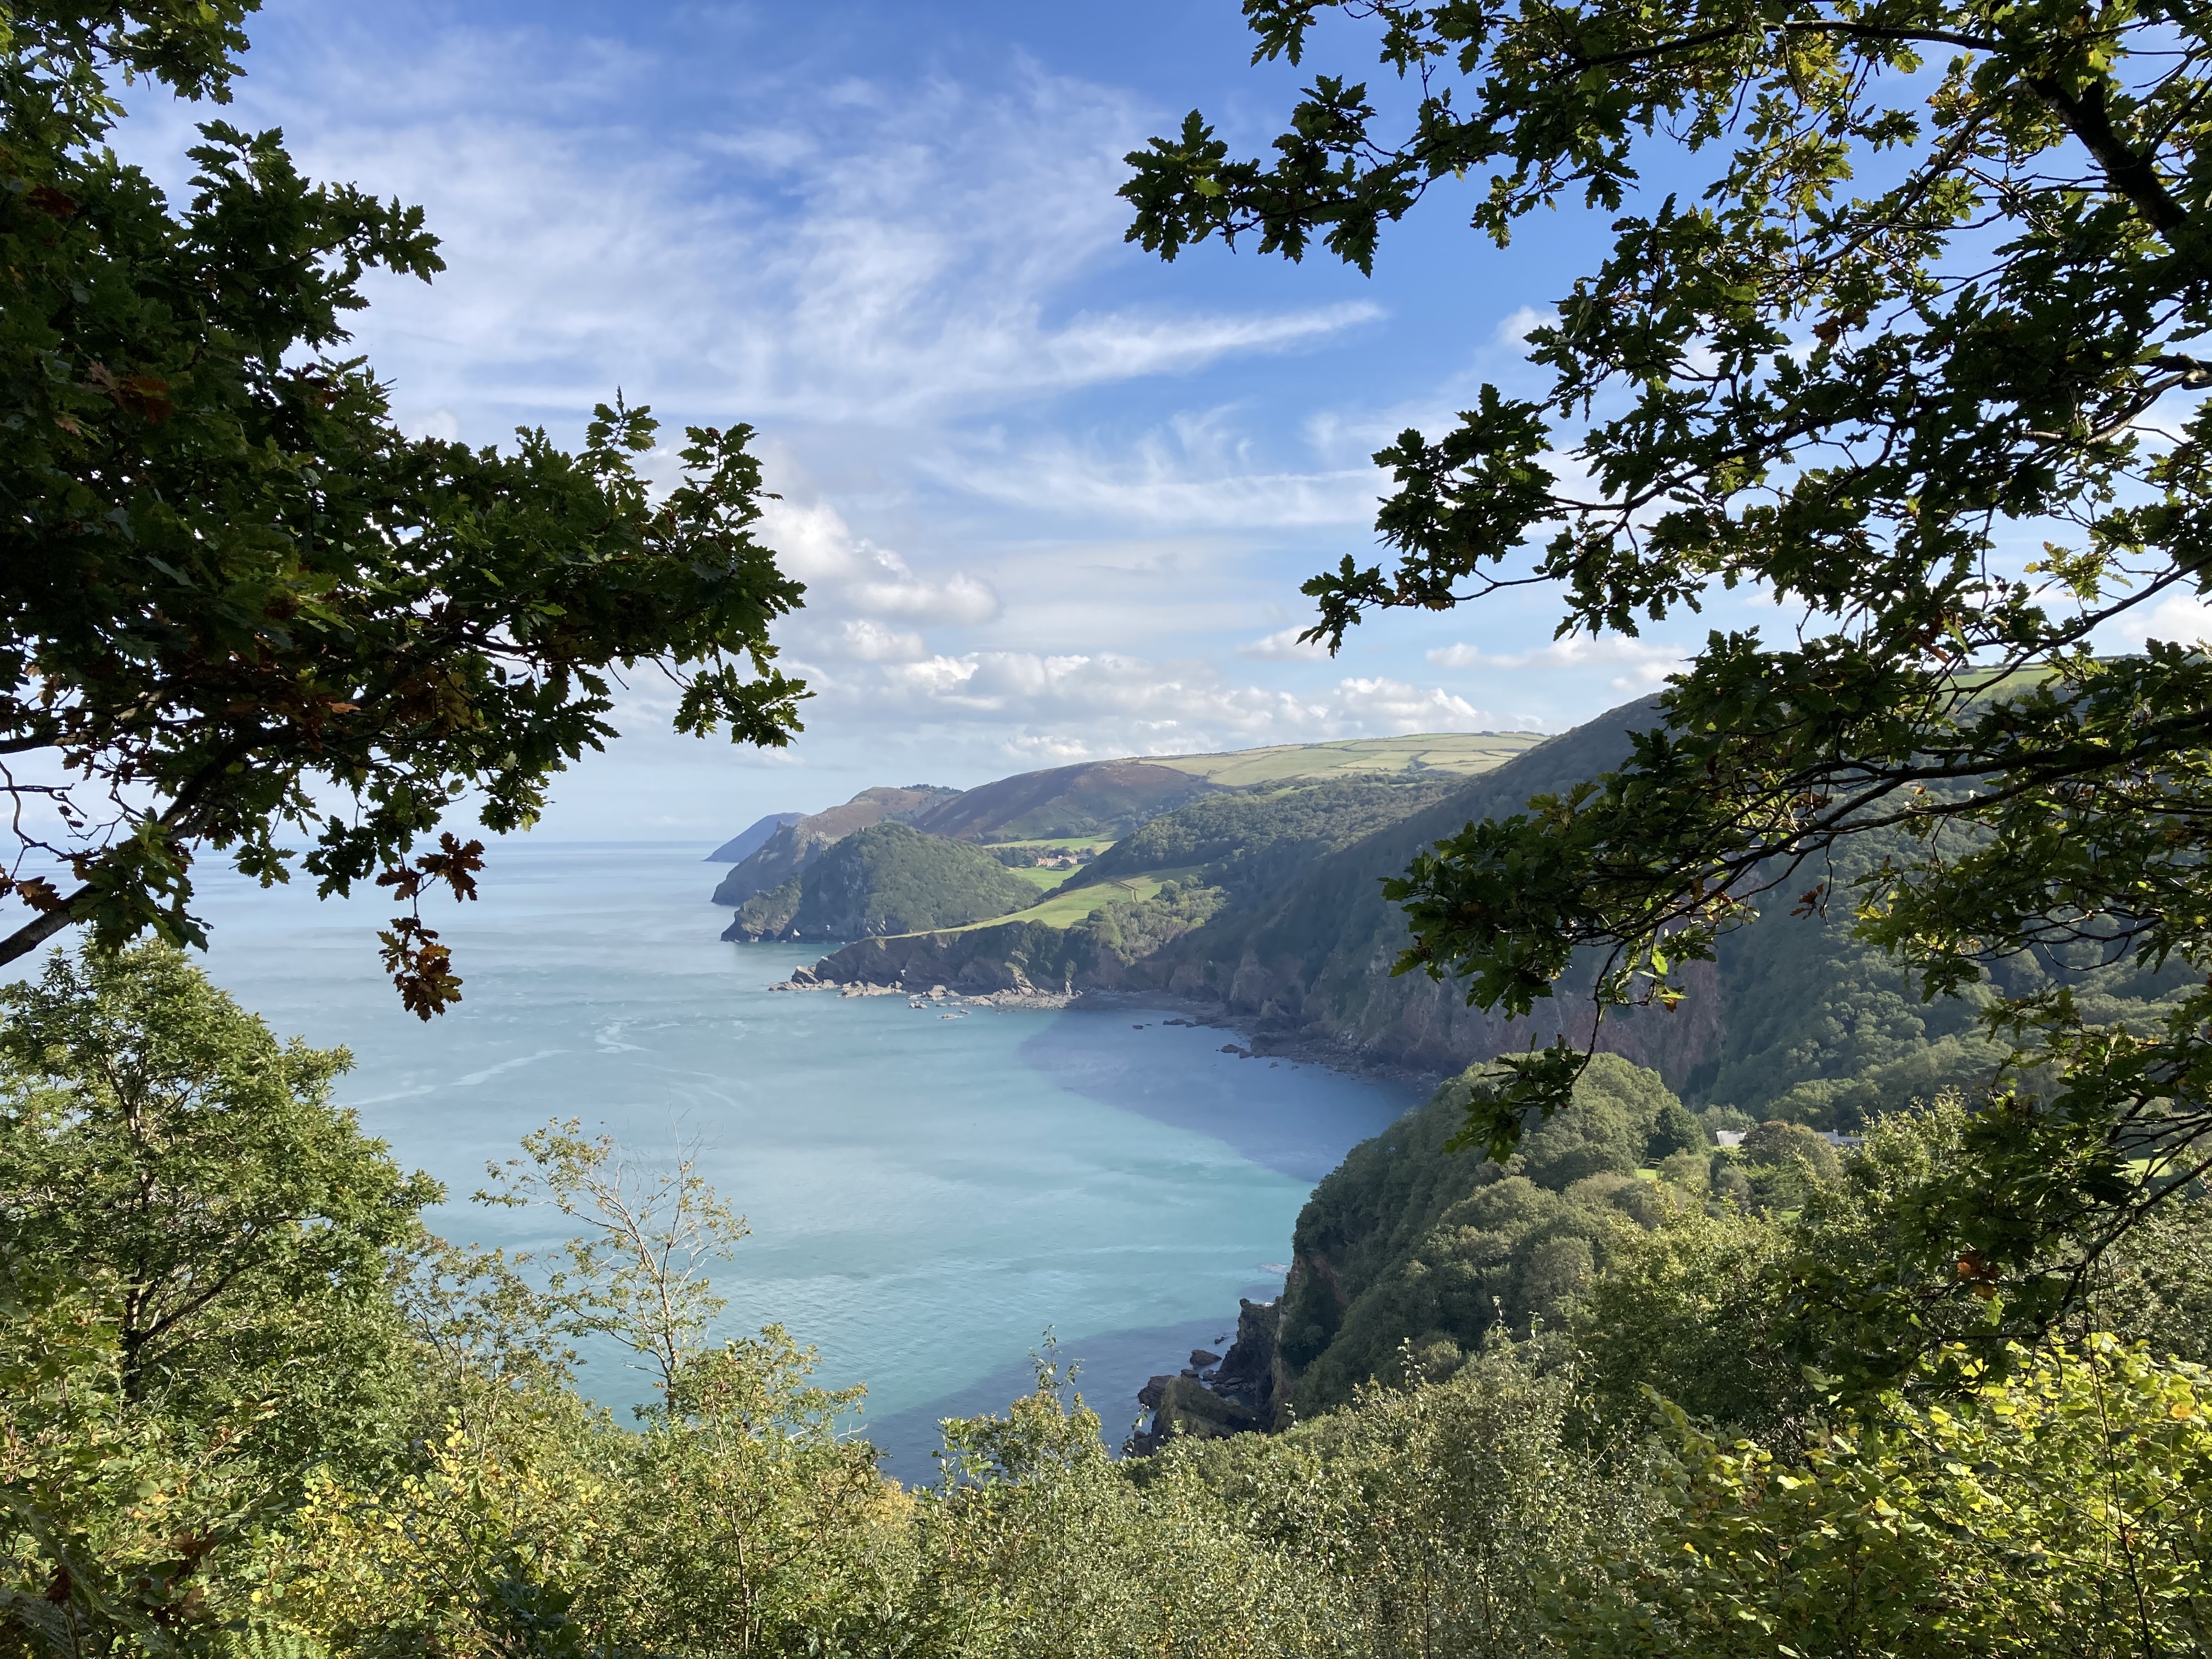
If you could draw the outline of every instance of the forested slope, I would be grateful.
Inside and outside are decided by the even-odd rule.
[[[800,873],[744,902],[724,939],[849,939],[957,927],[1021,909],[1034,902],[1038,890],[978,848],[895,823],[884,823],[856,831],[830,845]]]
[[[1419,848],[1478,818],[1519,812],[1531,795],[1565,790],[1616,763],[1654,705],[1640,701],[1534,747],[1474,780],[1429,774],[1333,780],[1210,795],[1154,817],[1071,878],[1057,902],[1096,889],[1097,914],[1063,929],[1019,921],[953,936],[875,940],[820,963],[823,977],[893,982],[908,977],[987,990],[1020,988],[1165,991],[1212,1005],[1268,1042],[1316,1047],[1355,1063],[1377,1063],[1443,1076],[1565,1030],[1587,1039],[1590,1016],[1571,989],[1516,1024],[1469,1006],[1460,985],[1391,970],[1409,938],[1402,914],[1382,897],[1382,879],[1404,869]],[[1998,1052],[1976,1029],[1978,994],[1923,1002],[1897,963],[1852,936],[1849,883],[1894,846],[1871,838],[1838,859],[1825,910],[1795,916],[1786,898],[1722,940],[1716,963],[1693,969],[1691,996],[1675,1010],[1615,1014],[1597,1034],[1599,1047],[1653,1069],[1686,1099],[1847,1131],[1876,1113],[1990,1074]],[[2188,978],[2184,968],[2066,966],[2054,958],[2006,964],[2000,984],[2014,993],[2064,979],[2092,1018],[2148,1024]],[[1142,876],[1171,876],[1175,890],[1143,900],[1115,885]]]
[[[713,902],[734,906],[782,886],[844,837],[881,823],[909,821],[932,806],[953,798],[957,792],[933,786],[919,785],[908,787],[874,787],[860,792],[850,801],[781,825],[732,867],[714,890]]]

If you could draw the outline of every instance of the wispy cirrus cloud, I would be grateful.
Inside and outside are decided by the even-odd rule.
[[[640,802],[680,798],[700,826],[829,799],[751,793],[836,774],[835,793],[914,770],[957,783],[1062,759],[1498,725],[1485,700],[1370,629],[1336,662],[1294,640],[1298,581],[1371,543],[1376,501],[1389,487],[1370,455],[1405,424],[1447,424],[1480,359],[1513,347],[1520,294],[1486,295],[1457,346],[1425,337],[1411,374],[1374,378],[1402,324],[1392,282],[1203,250],[1169,268],[1125,246],[1124,155],[1176,117],[1138,70],[954,37],[960,18],[887,7],[868,22],[917,45],[859,52],[812,9],[709,8],[672,23],[647,9],[526,9],[515,0],[397,0],[349,11],[272,0],[234,120],[283,126],[305,171],[424,205],[450,267],[432,288],[376,276],[357,333],[408,428],[483,443],[540,422],[569,442],[592,404],[620,389],[672,423],[754,422],[778,501],[756,528],[808,590],[805,611],[777,627],[787,665],[814,684],[800,745],[768,757],[669,738],[667,690],[642,678],[618,710],[627,741],[563,781],[562,799],[609,829],[629,823]],[[155,150],[179,154],[196,110],[150,110]]]
[[[1027,398],[1200,368],[1224,357],[1307,345],[1374,316],[1371,304],[1219,309],[1066,302],[1070,288],[1119,255],[1127,210],[1114,194],[1150,118],[1128,93],[1027,66],[988,90],[938,77],[897,87],[851,76],[738,76],[706,119],[676,131],[637,118],[672,66],[611,41],[450,26],[428,50],[359,30],[327,30],[312,62],[245,84],[246,112],[281,122],[309,170],[424,204],[450,266],[434,288],[372,279],[377,307],[362,328],[415,421],[453,420],[475,438],[486,411],[586,410],[617,386],[686,414],[880,426],[946,418]],[[485,97],[484,88],[515,86],[519,65],[542,98]]]
[[[1363,526],[1371,522],[1387,477],[1362,457],[1351,465],[1329,465],[1309,454],[1307,465],[1290,469],[1256,442],[1231,409],[1186,412],[1133,436],[1075,435],[1064,432],[1010,434],[1001,428],[964,436],[927,463],[935,477],[965,492],[1005,505],[1057,517],[1079,516],[1114,524],[1238,530]],[[1346,317],[1362,321],[1372,313],[1344,307]]]

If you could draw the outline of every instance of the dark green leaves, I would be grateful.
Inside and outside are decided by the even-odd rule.
[[[195,854],[213,846],[265,883],[301,867],[327,893],[409,868],[410,851],[465,793],[495,833],[534,822],[554,775],[612,737],[613,675],[642,667],[677,681],[678,729],[770,745],[788,741],[805,688],[775,671],[769,629],[801,596],[751,534],[763,491],[747,426],[689,430],[676,485],[657,495],[637,468],[659,440],[645,407],[601,405],[575,455],[528,430],[506,452],[406,437],[391,423],[385,386],[343,347],[368,270],[428,277],[443,268],[420,210],[301,178],[277,135],[204,125],[191,200],[179,210],[106,149],[113,75],[155,75],[188,96],[219,97],[234,68],[246,4],[175,2],[114,7],[18,6],[0,56],[0,753],[16,758],[3,793],[44,811],[19,831],[18,890],[36,915],[0,944],[6,961],[75,922],[110,947],[149,929],[176,943],[200,939],[190,907]],[[414,914],[394,921],[386,953],[410,1006],[428,1013],[459,994],[450,965]]]
[[[2212,659],[2183,640],[2212,560],[2205,337],[2212,326],[2212,37],[2185,12],[1906,0],[1866,5],[1401,5],[1383,0],[1249,0],[1259,56],[1300,61],[1334,13],[1371,25],[1374,51],[1409,96],[1388,117],[1364,88],[1319,73],[1267,163],[1234,159],[1200,118],[1132,164],[1133,238],[1159,249],[1248,231],[1296,258],[1316,235],[1364,270],[1383,225],[1446,176],[1490,173],[1473,226],[1501,243],[1522,214],[1567,199],[1614,211],[1612,247],[1528,341],[1549,389],[1523,400],[1492,389],[1441,439],[1411,431],[1376,457],[1395,484],[1376,521],[1389,562],[1343,562],[1307,585],[1332,645],[1370,610],[1453,605],[1533,578],[1560,591],[1559,635],[1628,633],[1749,586],[1783,607],[1781,629],[1717,634],[1658,700],[1627,763],[1579,788],[1441,840],[1389,890],[1408,910],[1411,967],[1462,980],[1473,1001],[1515,1015],[1566,984],[1606,1007],[1680,1000],[1684,964],[1708,957],[1754,907],[1842,908],[1932,996],[1986,995],[1993,969],[2060,988],[2120,960],[2212,971]],[[2027,991],[1990,1013],[2012,1049],[1928,1249],[1972,1255],[1970,1294],[2031,1328],[2073,1297],[2112,1238],[2203,1162],[2212,1010],[2194,998],[2160,1030],[2127,1030],[2053,994]],[[1529,1053],[1476,1139],[1507,1146],[1528,1109],[1564,1099],[1577,1051]],[[1655,159],[1681,189],[1642,193],[1638,169]]]

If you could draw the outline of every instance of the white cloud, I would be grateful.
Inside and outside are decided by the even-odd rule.
[[[1069,286],[1123,258],[1122,154],[1141,142],[1152,118],[1127,93],[1024,67],[986,92],[927,78],[897,88],[798,78],[729,85],[720,103],[729,119],[673,130],[637,119],[665,66],[595,41],[457,27],[399,50],[363,32],[327,32],[319,59],[251,78],[242,91],[249,119],[280,119],[307,170],[424,205],[449,267],[434,288],[375,276],[362,336],[414,424],[436,409],[475,410],[479,441],[484,410],[571,414],[624,385],[633,398],[693,416],[896,426],[1047,393],[1195,369],[1234,355],[1284,350],[1329,337],[1380,313],[1370,302],[1231,311],[1110,303],[1064,309]],[[520,81],[538,97],[485,97],[483,88]]]
[[[1440,667],[1460,670],[1474,669],[1565,671],[1613,666],[1625,670],[1610,680],[1613,691],[1632,695],[1654,690],[1686,663],[1689,654],[1680,646],[1610,635],[1594,638],[1575,635],[1528,652],[1498,653],[1462,642],[1427,651],[1427,660]]]
[[[1364,727],[1387,736],[1427,731],[1483,729],[1492,725],[1492,717],[1441,688],[1422,688],[1387,678],[1346,678],[1337,686],[1334,705],[1339,718],[1358,721]]]
[[[1524,305],[1517,308],[1498,325],[1495,338],[1498,346],[1516,349],[1524,349],[1530,333],[1538,328],[1555,326],[1559,319],[1555,312]]]
[[[757,538],[777,552],[780,568],[808,586],[802,619],[808,623],[851,617],[893,617],[914,623],[969,625],[991,621],[1000,614],[1000,599],[988,583],[964,571],[936,577],[915,572],[901,555],[854,534],[842,515],[827,503],[796,504],[787,501],[768,502],[756,531]],[[879,630],[865,637],[887,641],[889,634]]]
[[[1451,692],[1382,678],[1349,678],[1307,691],[1275,690],[1225,681],[1206,663],[1173,664],[1109,653],[1043,654],[984,651],[882,666],[880,687],[855,690],[880,720],[897,709],[915,723],[994,723],[1008,727],[1002,744],[1017,755],[1166,754],[1346,737],[1395,735],[1420,731],[1486,729],[1492,718]]]
[[[1318,527],[1370,525],[1389,480],[1362,455],[1351,466],[1287,470],[1264,459],[1228,410],[1185,414],[1129,441],[1079,439],[1056,433],[1012,441],[1002,432],[946,450],[929,465],[935,476],[968,493],[1031,511],[1180,529]]]
[[[2182,645],[2197,645],[2212,642],[2212,605],[2194,595],[2175,594],[2162,600],[2142,623],[2145,637]]]
[[[927,648],[921,633],[892,629],[868,618],[848,620],[842,625],[842,633],[846,654],[858,660],[873,662],[910,662],[927,655]]]
[[[1302,641],[1299,636],[1305,630],[1303,627],[1294,626],[1276,631],[1260,639],[1236,647],[1235,655],[1244,659],[1274,661],[1325,660],[1328,654],[1326,647],[1317,642]]]

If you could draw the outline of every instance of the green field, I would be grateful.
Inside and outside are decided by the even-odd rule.
[[[1162,870],[1121,880],[1108,881],[1085,886],[1046,900],[1023,910],[953,928],[930,930],[938,933],[959,933],[1022,921],[1064,928],[1085,919],[1092,911],[1116,900],[1133,901],[1152,898],[1167,882],[1185,878],[1194,872],[1190,870]],[[1073,872],[1036,871],[1034,875],[1065,877]],[[1018,871],[1013,873],[1028,876],[1031,872]]]
[[[993,848],[1034,848],[1042,853],[1064,853],[1089,848],[1102,852],[1113,844],[1112,839],[1101,834],[1055,838],[1018,840],[990,842]]]
[[[1404,737],[1278,746],[1211,755],[1137,758],[1190,774],[1226,788],[1274,782],[1419,770],[1440,770],[1471,776],[1485,773],[1546,740],[1543,732],[1419,733]]]

